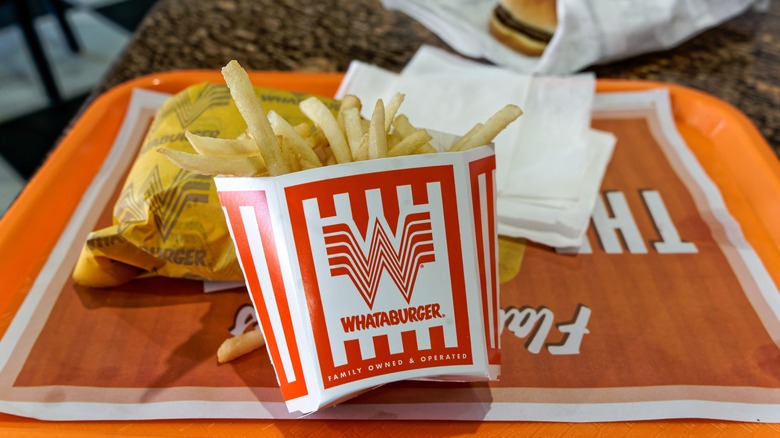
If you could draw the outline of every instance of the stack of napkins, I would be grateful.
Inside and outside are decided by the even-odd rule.
[[[554,247],[573,247],[581,245],[598,194],[600,185],[615,144],[614,135],[590,129],[590,112],[595,89],[595,78],[588,74],[564,77],[530,77],[501,68],[471,62],[432,47],[423,46],[399,75],[358,61],[351,64],[336,97],[353,94],[361,98],[367,118],[377,99],[387,100],[398,91],[407,95],[401,110],[414,126],[452,134],[462,135],[475,124],[483,122],[506,104],[512,103],[523,109],[524,114],[496,138],[499,234],[524,238]]]

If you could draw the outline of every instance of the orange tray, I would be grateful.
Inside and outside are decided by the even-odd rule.
[[[223,82],[218,71],[177,71],[138,78],[108,91],[91,104],[0,222],[0,252],[8,255],[0,266],[4,287],[0,295],[0,334],[5,332],[89,184],[100,168],[121,125],[133,88],[141,88],[173,94],[193,84],[204,81]],[[739,436],[774,435],[780,433],[780,426],[705,420],[679,420],[580,424],[513,422],[466,422],[291,420],[201,420],[74,422],[47,422],[0,414],[0,437],[12,435],[39,436],[169,435],[180,436],[246,436],[304,434],[367,436],[376,433],[389,436],[404,434],[447,436],[481,433],[492,435],[535,435],[546,436],[612,434],[647,436],[663,433],[708,435],[728,433]],[[662,87],[670,91],[677,128],[706,171],[718,186],[732,214],[741,224],[747,239],[768,266],[780,266],[780,227],[771,225],[780,223],[780,164],[768,145],[748,119],[734,107],[707,94],[672,84],[636,81],[598,80],[597,92],[639,91]],[[269,87],[329,96],[334,95],[343,74],[254,72],[250,74],[254,83]],[[780,285],[779,269],[771,269],[776,283]]]

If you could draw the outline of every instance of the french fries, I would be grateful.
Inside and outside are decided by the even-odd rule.
[[[314,96],[299,103],[301,111],[312,121],[294,126],[273,111],[266,114],[262,107],[246,72],[236,61],[232,61],[221,70],[238,110],[247,125],[246,133],[234,139],[213,138],[196,135],[190,132],[184,133],[196,153],[191,153],[165,148],[159,150],[177,165],[192,172],[209,175],[250,176],[274,176],[333,164],[414,154],[439,152],[430,144],[431,136],[424,130],[415,128],[405,115],[397,113],[405,98],[403,94],[396,94],[386,104],[381,100],[377,101],[369,121],[359,115],[363,104],[354,94],[345,96],[336,115]],[[507,105],[482,124],[477,124],[450,147],[448,152],[459,152],[490,143],[506,126],[523,113],[515,105]]]
[[[195,173],[207,175],[214,175],[219,174],[233,176],[261,176],[266,174],[265,162],[260,154],[249,157],[218,157],[196,154],[192,154],[167,148],[161,148],[160,152],[167,156],[172,162],[182,168]]]
[[[215,157],[233,158],[242,157],[250,157],[260,155],[260,151],[255,142],[249,138],[224,139],[218,138],[200,136],[192,133],[186,130],[185,136],[198,154]]]
[[[354,95],[346,95],[343,99],[337,115],[337,120],[341,129],[345,130],[344,114],[347,110],[356,109],[359,113],[362,108],[362,103],[358,97]]]
[[[471,148],[491,143],[495,137],[522,114],[522,110],[516,106],[512,105],[507,105],[500,110],[484,123],[484,125],[476,129],[472,136],[461,146],[459,150],[467,150]]]
[[[404,95],[400,93],[396,93],[387,104],[384,109],[385,119],[385,132],[389,134],[392,126],[392,122],[395,118],[396,114],[402,103],[404,99]]]
[[[368,157],[363,157],[359,152],[364,133],[361,116],[357,107],[351,108],[343,112],[344,127],[349,147],[355,161],[366,159]]]
[[[360,114],[362,103],[355,95],[345,96],[337,113],[333,113],[324,103],[313,97],[299,103],[300,111],[312,121],[293,126],[277,113],[264,111],[245,70],[236,61],[232,61],[221,70],[240,114],[247,126],[245,133],[234,139],[201,137],[190,132],[184,133],[196,153],[191,153],[165,148],[158,150],[180,167],[193,172],[208,175],[251,176],[273,176],[340,163],[424,153],[439,152],[431,144],[432,136],[423,129],[414,128],[406,116],[397,113],[404,99],[404,94],[396,94],[385,104],[381,99],[376,102],[370,119],[366,120]],[[514,105],[507,105],[482,124],[477,124],[449,148],[448,152],[459,152],[490,143],[506,126],[521,115],[522,111]],[[259,330],[252,331],[226,340],[218,350],[218,362],[224,363],[263,346],[264,340]]]
[[[257,144],[262,156],[267,163],[268,173],[273,176],[289,173],[289,169],[283,157],[280,145],[250,81],[247,73],[236,61],[232,60],[222,70],[223,75],[231,94],[242,117],[247,124],[247,130]]]
[[[388,150],[388,156],[393,157],[397,156],[408,155],[412,153],[422,146],[428,143],[432,137],[427,131],[421,129],[400,140],[398,143]]]
[[[344,163],[353,161],[351,153],[345,137],[336,119],[327,107],[319,100],[314,97],[310,97],[299,104],[301,110],[308,118],[312,120],[317,127],[322,130],[338,163]]]
[[[220,364],[230,361],[250,352],[262,347],[265,345],[265,339],[259,329],[254,329],[242,334],[226,339],[220,346],[217,352],[217,359]]]
[[[461,151],[471,140],[474,136],[484,125],[480,123],[477,123],[468,131],[462,136],[450,147],[449,151],[454,152]]]
[[[385,131],[385,106],[380,98],[376,103],[374,111],[372,115],[368,131],[368,158],[373,159],[382,158],[387,156],[387,137]]]
[[[289,143],[300,162],[300,166],[308,168],[315,167],[319,167],[323,164],[319,160],[318,156],[306,141],[303,136],[282,117],[271,110],[268,115],[273,131]]]

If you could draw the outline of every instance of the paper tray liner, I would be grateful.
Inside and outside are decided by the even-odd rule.
[[[779,382],[773,372],[731,373],[749,355],[765,350],[767,366],[780,357],[758,318],[737,318],[733,315],[755,315],[750,304],[739,291],[741,286],[722,252],[714,244],[705,223],[695,212],[694,201],[671,171],[662,152],[654,146],[643,150],[642,160],[636,160],[626,143],[638,148],[650,144],[652,137],[643,118],[626,120],[595,120],[594,127],[616,133],[620,140],[611,165],[622,172],[608,171],[602,186],[605,191],[622,190],[633,213],[646,210],[638,191],[648,186],[663,193],[668,211],[685,212],[677,222],[679,234],[700,247],[696,265],[690,265],[690,254],[618,255],[597,251],[586,257],[565,256],[533,243],[527,246],[517,280],[501,284],[503,307],[546,308],[557,314],[556,323],[569,322],[584,302],[594,314],[610,311],[609,306],[617,306],[626,313],[611,312],[609,324],[599,325],[604,319],[592,317],[587,325],[591,334],[621,332],[619,339],[642,341],[633,343],[615,342],[615,336],[588,336],[589,372],[570,372],[583,367],[584,355],[565,355],[552,360],[546,355],[529,355],[523,345],[530,339],[503,338],[503,364],[523,364],[514,374],[509,366],[495,386],[540,388],[619,387],[685,384],[689,385],[770,386]],[[85,289],[68,281],[14,385],[24,388],[54,385],[132,388],[193,386],[209,386],[216,378],[222,387],[243,386],[260,373],[245,365],[260,360],[266,370],[267,355],[258,353],[222,367],[215,366],[214,353],[234,323],[234,317],[242,306],[251,304],[244,289],[229,293],[201,294],[199,282],[145,279],[110,289]],[[654,236],[654,225],[647,215],[634,214],[641,235]],[[657,307],[680,310],[678,320],[659,320],[652,316]],[[277,385],[272,371],[253,386],[273,388]],[[439,396],[420,391],[411,393],[415,400],[435,401]],[[563,335],[550,328],[550,338],[543,344],[563,342]],[[50,363],[75,365],[52,373]],[[658,294],[632,292],[643,286],[658,290]],[[588,235],[594,247],[598,241],[591,228]],[[657,348],[665,357],[649,354]],[[122,357],[122,367],[116,367],[116,357]],[[688,279],[711,279],[703,284]],[[724,321],[729,321],[730,330],[723,330]],[[754,335],[744,340],[744,331]]]
[[[583,371],[583,355],[560,356],[553,362],[527,353],[526,339],[504,338],[504,364],[523,363],[521,373],[505,372],[496,387],[511,389],[516,386],[548,388],[578,387],[580,377],[587,375],[587,387],[678,385],[780,386],[780,354],[744,295],[728,292],[741,289],[731,268],[695,209],[694,201],[658,147],[652,147],[648,124],[639,117],[595,119],[594,128],[614,132],[620,140],[602,190],[623,192],[642,236],[654,236],[656,232],[639,192],[648,188],[661,192],[681,236],[696,243],[700,253],[695,267],[684,264],[683,255],[645,253],[642,257],[600,253],[593,229],[588,233],[595,252],[587,257],[564,256],[536,245],[527,246],[521,269],[522,281],[502,285],[503,304],[552,309],[556,323],[566,323],[585,302],[593,313],[609,311],[609,297],[628,312],[602,326],[598,318],[590,318],[587,353],[593,358]],[[129,284],[100,296],[67,283],[14,386],[66,385],[128,388],[140,386],[151,400],[159,401],[152,388],[195,386],[218,380],[221,387],[236,388],[238,396],[273,397],[275,382],[267,357],[260,353],[218,368],[212,356],[239,308],[250,303],[243,290],[212,295],[196,293],[197,284],[185,280],[147,279]],[[777,266],[778,230],[769,226],[773,211],[766,212],[754,202],[763,195],[747,189],[732,173],[751,169],[755,180],[768,182],[763,191],[772,191],[780,185],[777,167],[752,168],[748,163],[774,159],[758,134],[746,129],[737,114],[728,119],[747,140],[741,153],[723,160],[723,153],[734,153],[715,140],[724,133],[710,135],[678,119],[678,128],[722,192],[747,237],[768,267]],[[43,194],[63,173],[62,161],[78,151],[73,139],[97,116],[89,111],[20,198],[0,226],[0,245],[9,245],[11,232],[37,225],[33,214]],[[61,211],[47,219],[53,232],[41,233],[17,261],[0,269],[7,274],[10,266],[35,274],[90,178],[62,186]],[[440,398],[433,391],[411,391],[415,388],[434,388],[441,384],[400,382],[362,396],[359,403],[436,403]],[[283,86],[313,92],[334,91],[340,76],[272,75],[260,73],[254,79],[276,80]],[[30,277],[6,274],[14,294],[3,294],[3,331],[30,285]],[[672,89],[677,117],[692,117],[708,111],[700,105],[686,108],[687,89]],[[157,87],[170,91],[210,75],[204,71],[170,76]],[[644,313],[652,305],[689,312],[687,318],[653,321]],[[624,331],[627,327],[639,330],[624,339],[643,339],[648,349],[607,337],[598,340],[597,333]],[[478,384],[451,393],[450,401],[473,401],[486,395]],[[140,366],[114,367],[115,360],[84,366],[79,358],[103,358],[108,344],[113,357],[136,363]],[[600,91],[651,88],[654,84],[601,81]],[[630,425],[647,431],[691,429],[673,421]],[[544,430],[554,434],[569,427],[518,423],[510,426],[515,432]],[[106,141],[122,116],[114,111],[103,118],[113,122],[98,131]],[[41,423],[3,415],[2,419],[15,427],[41,427]],[[693,270],[700,270],[712,279],[706,286],[685,281]],[[638,284],[651,284],[662,293],[654,298],[632,292]],[[104,104],[107,99],[126,103],[128,89],[122,94],[115,90],[92,107]],[[658,372],[660,366],[681,361],[695,364],[694,372],[681,365]],[[127,423],[107,423],[93,430],[110,432]],[[52,369],[48,364],[81,362],[79,366]],[[755,366],[734,374],[747,356]],[[97,153],[86,160],[93,170],[101,163]],[[479,430],[504,430],[509,426],[484,424]],[[548,344],[564,341],[553,328]],[[625,282],[619,275],[631,269],[637,276]],[[315,78],[319,90],[306,90],[309,78]],[[150,86],[151,78],[123,86]],[[400,423],[386,423],[384,429],[403,430]],[[249,431],[268,422],[258,421],[244,425]],[[477,426],[465,424],[450,430],[469,431]],[[697,427],[707,431],[715,422],[699,422]],[[651,354],[658,345],[666,345],[664,354]],[[648,320],[648,325],[623,324],[635,320]],[[723,115],[716,100],[711,113]],[[148,320],[170,322],[149,327]],[[307,427],[276,423],[277,428]],[[325,426],[311,421],[312,431]],[[771,270],[776,285],[779,272]],[[736,333],[750,333],[748,340]],[[160,424],[159,431],[172,430]],[[634,155],[641,148],[641,160]],[[632,368],[621,366],[630,361]]]

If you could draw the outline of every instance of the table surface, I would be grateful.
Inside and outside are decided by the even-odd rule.
[[[399,72],[422,43],[450,50],[446,44],[407,15],[383,9],[378,0],[159,0],[141,24],[124,52],[101,82],[91,98],[123,82],[141,76],[178,69],[218,69],[234,58],[253,70],[308,71],[344,71],[354,58]],[[675,83],[702,90],[721,98],[743,111],[756,125],[776,154],[780,156],[780,81],[780,2],[774,1],[766,13],[748,12],[716,28],[706,31],[674,49],[588,69],[601,78],[645,79]],[[630,434],[654,433],[679,429],[681,421],[667,422],[640,422],[583,426],[580,432]],[[414,423],[415,433],[457,435],[464,432],[462,423]],[[685,420],[683,430],[719,432],[727,423]],[[187,421],[173,421],[169,423],[155,423],[156,432],[179,433],[193,424]],[[778,430],[745,423],[739,428],[745,436],[756,434],[770,436]],[[345,430],[387,432],[389,425],[357,422]],[[479,431],[500,435],[512,426],[506,423],[480,426]],[[541,423],[534,432],[560,435],[562,430],[558,425]],[[345,432],[343,425],[315,422],[313,429]],[[308,433],[311,429],[291,424],[283,431]],[[94,432],[106,431],[114,426],[107,425],[103,428],[96,426]]]
[[[126,49],[95,91],[95,95],[132,78],[169,70],[198,68],[219,69],[233,58],[254,70],[309,71],[345,71],[351,60],[357,59],[399,72],[422,43],[450,50],[445,43],[413,19],[399,12],[385,10],[377,0],[159,0],[143,21]],[[780,2],[774,1],[767,12],[750,11],[715,28],[706,31],[671,50],[644,55],[607,65],[589,68],[600,78],[643,79],[670,82],[702,90],[723,99],[743,111],[754,123],[778,156],[780,151]]]

